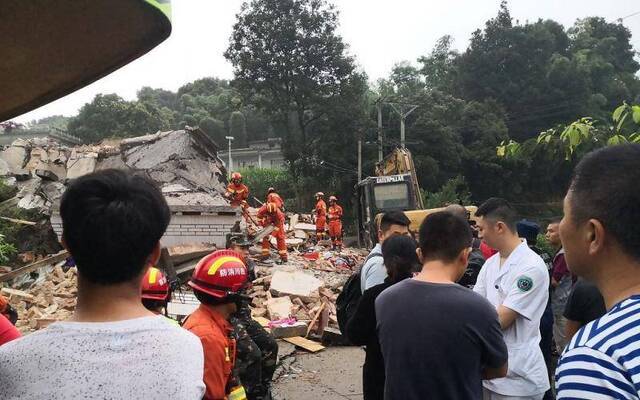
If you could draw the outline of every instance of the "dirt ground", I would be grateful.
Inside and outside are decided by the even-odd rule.
[[[351,400],[362,399],[362,365],[364,361],[364,351],[359,347],[329,347],[320,352],[313,354],[296,350],[288,343],[279,340],[281,365],[276,372],[274,379],[273,393],[275,400]]]

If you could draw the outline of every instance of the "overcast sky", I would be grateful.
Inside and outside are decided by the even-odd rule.
[[[97,93],[116,93],[127,99],[133,99],[138,89],[143,86],[159,87],[176,91],[183,84],[202,77],[213,76],[232,79],[232,68],[222,55],[228,43],[235,17],[243,0],[173,0],[173,31],[169,39],[141,58],[89,86],[15,119],[22,122],[57,114],[72,115],[85,103],[90,101]],[[374,80],[387,75],[396,62],[407,60],[414,62],[419,56],[429,53],[438,37],[448,34],[452,35],[457,50],[464,50],[473,31],[484,26],[484,22],[498,13],[500,0],[333,0],[340,12],[340,32],[359,65]],[[510,0],[509,5],[512,16],[521,22],[534,21],[540,18],[556,20],[567,27],[573,24],[578,17],[602,16],[610,22],[640,11],[640,2],[636,0]],[[640,51],[640,14],[625,19],[624,23],[633,33],[632,43]]]

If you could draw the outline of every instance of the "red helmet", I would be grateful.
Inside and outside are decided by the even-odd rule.
[[[169,285],[165,274],[157,268],[153,267],[150,267],[145,274],[142,281],[142,286],[141,295],[143,299],[158,300],[168,300],[169,294]]]
[[[231,180],[234,181],[241,182],[242,180],[242,175],[238,172],[233,172],[231,176]]]
[[[247,277],[247,269],[242,260],[242,256],[236,252],[231,250],[218,250],[206,256],[199,261],[188,284],[191,287],[196,290],[221,299],[233,294],[237,294],[246,287],[248,286]]]

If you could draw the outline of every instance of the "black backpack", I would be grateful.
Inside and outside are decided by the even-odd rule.
[[[336,299],[336,311],[339,328],[344,338],[346,338],[346,327],[349,321],[354,314],[361,296],[362,296],[361,283],[361,269],[360,269],[349,277],[343,286],[342,291]],[[363,266],[373,257],[382,257],[382,253],[371,253],[366,259]]]

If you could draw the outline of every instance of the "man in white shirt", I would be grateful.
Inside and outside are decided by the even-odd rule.
[[[500,323],[509,354],[508,373],[506,377],[483,382],[485,400],[519,399],[528,400],[539,400],[550,387],[545,362],[539,346],[540,339],[539,324],[548,300],[549,277],[544,261],[519,238],[516,229],[517,213],[506,200],[495,198],[488,200],[478,208],[476,214],[480,219],[478,226],[484,241],[498,252],[487,260],[481,270],[474,290],[496,307]]]
[[[120,170],[103,170],[76,179],[68,187],[61,201],[60,212],[63,223],[63,244],[75,260],[78,271],[77,307],[71,321],[57,322],[46,328],[0,347],[0,397],[4,400],[31,399],[49,399],[53,400],[98,398],[111,399],[171,399],[192,400],[201,399],[204,394],[204,359],[202,346],[198,337],[146,309],[141,302],[141,280],[148,268],[157,263],[160,255],[160,242],[170,220],[170,211],[160,190],[147,178]]]
[[[388,238],[397,235],[410,235],[409,227],[410,221],[406,215],[400,211],[392,211],[384,214],[381,218],[378,233],[378,244],[372,250],[368,256],[361,270],[361,288],[362,294],[367,289],[383,283],[387,276],[387,272],[384,263],[382,255],[382,243]]]

